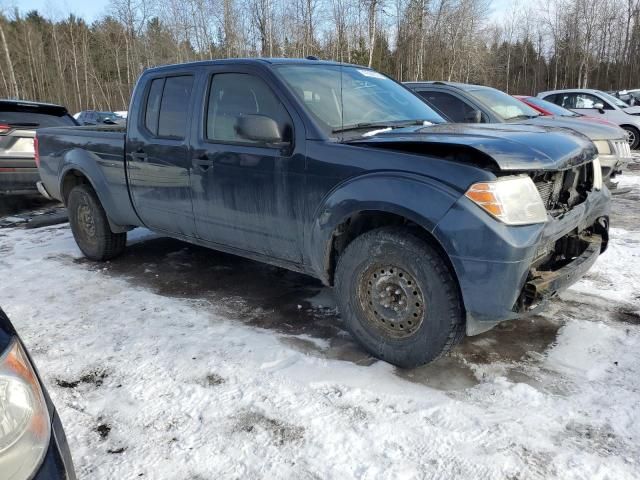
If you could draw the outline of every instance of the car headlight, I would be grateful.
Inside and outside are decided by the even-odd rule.
[[[613,152],[611,152],[611,147],[609,142],[605,140],[598,140],[600,141],[595,141],[593,142],[597,149],[599,155],[609,155]]]
[[[14,340],[7,351],[0,359],[0,470],[2,478],[19,479],[29,479],[39,466],[47,450],[50,437],[50,420],[44,396],[38,380],[25,352],[18,341]]]
[[[592,163],[593,173],[593,188],[598,191],[602,189],[603,185],[602,169],[601,164],[599,158],[595,158]]]
[[[531,178],[527,176],[510,176],[498,178],[494,181],[484,182],[473,184],[464,195],[495,218],[509,225],[523,225],[547,222],[547,212],[539,193]]]

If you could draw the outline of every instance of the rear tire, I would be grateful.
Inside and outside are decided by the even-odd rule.
[[[640,145],[640,132],[637,128],[630,126],[623,126],[623,128],[627,134],[627,139],[632,150],[637,150]]]
[[[426,364],[445,354],[464,337],[465,325],[462,305],[457,282],[444,259],[433,247],[406,229],[391,227],[384,227],[367,232],[351,242],[340,257],[336,268],[335,283],[338,300],[347,329],[364,348],[374,356],[400,367],[407,368]]]
[[[112,233],[106,214],[95,192],[89,185],[82,184],[74,187],[69,194],[67,205],[72,232],[77,245],[86,257],[92,260],[103,261],[115,258],[123,252],[126,246],[126,233]]]

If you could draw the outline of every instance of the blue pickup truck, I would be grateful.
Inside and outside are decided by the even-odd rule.
[[[449,350],[465,335],[481,334],[503,320],[519,318],[536,311],[549,298],[578,279],[607,247],[610,194],[602,182],[596,148],[586,137],[564,130],[536,126],[449,124],[403,85],[373,70],[357,66],[307,59],[207,61],[146,69],[133,91],[127,127],[50,128],[38,131],[36,141],[42,191],[68,205],[72,232],[82,253],[97,262],[115,257],[125,249],[127,231],[139,226],[182,240],[313,275],[334,288],[346,327],[363,347],[373,355],[403,368],[428,363]]]

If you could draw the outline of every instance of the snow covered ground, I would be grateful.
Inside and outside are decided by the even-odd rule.
[[[611,245],[585,279],[552,303],[546,314],[524,321],[506,323],[486,334],[466,339],[451,355],[429,366],[404,372],[364,355],[343,330],[330,293],[312,278],[155,236],[143,229],[132,233],[126,255],[103,265],[83,260],[66,225],[34,229],[0,229],[0,302],[22,335],[59,410],[81,479],[145,478],[156,479],[280,478],[443,479],[640,479],[640,175],[623,175],[620,183],[633,191],[615,199]]]

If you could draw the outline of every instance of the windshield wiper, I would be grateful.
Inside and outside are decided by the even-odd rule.
[[[363,129],[378,128],[400,128],[408,126],[417,125],[423,125],[426,120],[400,120],[402,121],[379,122],[367,122],[349,125],[345,125],[344,127],[332,129],[332,133],[338,133]]]

